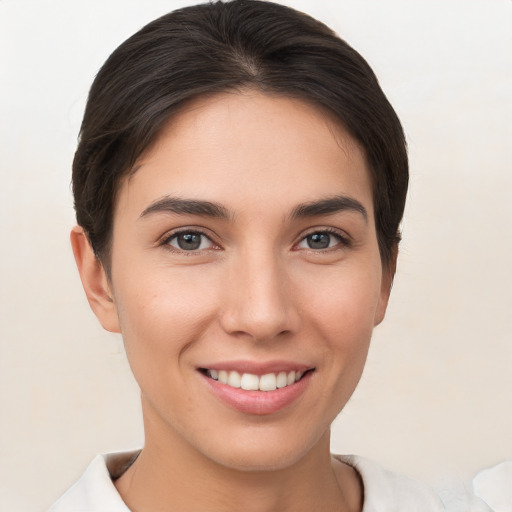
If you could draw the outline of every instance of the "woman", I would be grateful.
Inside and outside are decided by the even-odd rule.
[[[364,59],[318,21],[283,6],[252,0],[240,0],[181,9],[154,21],[122,44],[105,63],[91,89],[73,167],[73,187],[78,224],[70,236],[82,282],[92,309],[105,329],[122,333],[130,365],[141,389],[145,434],[143,451],[96,458],[80,481],[53,506],[52,511],[240,510],[341,511],[400,510],[443,510],[439,497],[421,484],[393,475],[358,457],[330,456],[329,447],[330,424],[352,395],[363,369],[373,327],[383,321],[394,273],[408,178],[405,142],[400,123]]]

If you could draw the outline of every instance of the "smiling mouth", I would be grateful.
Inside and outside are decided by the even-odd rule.
[[[238,388],[249,391],[273,391],[287,387],[299,381],[308,373],[314,371],[314,367],[305,371],[291,371],[287,372],[283,371],[276,373],[269,373],[259,376],[255,374],[247,373],[240,373],[236,371],[219,370],[203,368],[199,370],[205,375],[210,378],[233,388]]]

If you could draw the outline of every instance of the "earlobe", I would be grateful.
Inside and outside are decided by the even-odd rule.
[[[389,264],[383,267],[383,271],[381,283],[381,287],[379,301],[376,311],[374,326],[379,325],[384,319],[388,304],[396,269],[396,263],[398,248],[395,248],[392,259]]]
[[[379,325],[384,319],[387,308],[388,303],[390,294],[391,286],[386,286],[383,278],[383,284],[379,300],[376,311],[374,325],[375,326]]]
[[[80,276],[82,284],[91,308],[103,327],[110,332],[120,332],[120,326],[115,302],[112,295],[110,283],[103,266],[96,256],[90,244],[89,240],[82,227],[75,225],[70,234],[70,238],[73,252]]]

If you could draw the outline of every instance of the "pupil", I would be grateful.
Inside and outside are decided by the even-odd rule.
[[[323,233],[315,233],[308,236],[307,239],[309,247],[315,249],[324,249],[329,247],[330,239],[330,235]]]
[[[186,250],[190,250],[199,249],[201,242],[201,235],[196,233],[187,233],[185,234],[180,234],[178,237],[178,244],[181,249]]]

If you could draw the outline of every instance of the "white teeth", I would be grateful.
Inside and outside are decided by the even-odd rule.
[[[228,376],[228,380],[227,384],[232,387],[236,388],[240,388],[241,386],[241,378],[239,373],[235,371],[231,371]]]
[[[277,388],[281,388],[286,387],[287,383],[287,376],[286,372],[282,371],[284,372],[280,372],[277,376],[276,382],[276,386]]]
[[[260,377],[259,382],[259,389],[262,391],[272,391],[276,389],[277,387],[276,379],[276,375],[272,373],[268,374],[266,374]]]
[[[246,373],[245,372],[242,376],[241,381],[241,388],[245,390],[258,390],[259,388],[259,379],[257,375]]]
[[[273,391],[290,385],[300,380],[305,372],[296,371],[273,373],[265,374],[260,377],[254,374],[246,373],[241,374],[236,371],[216,370],[210,369],[205,372],[211,378],[234,388],[240,388],[248,390]]]

